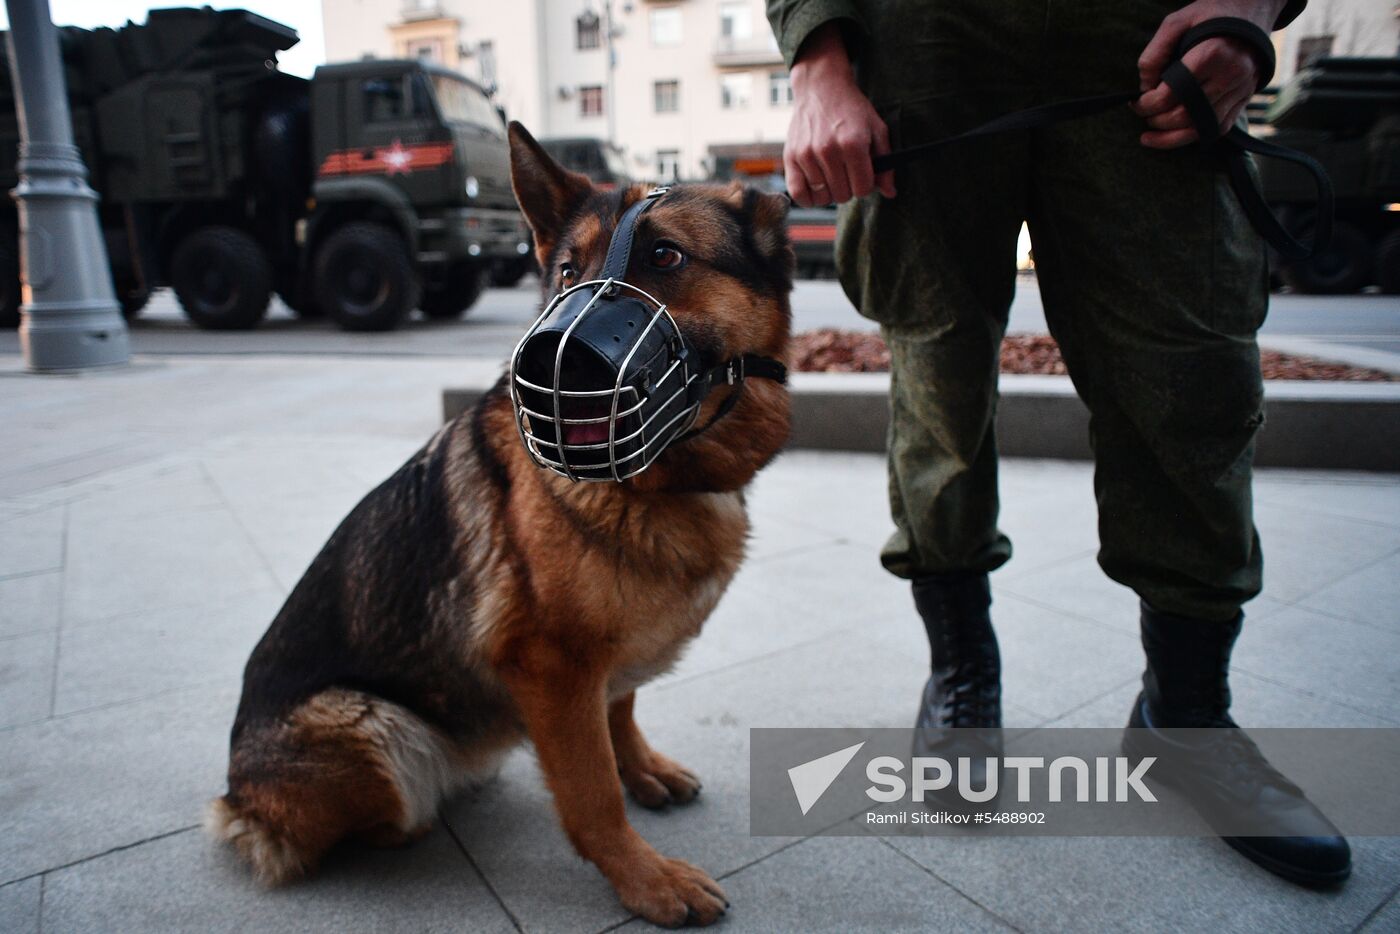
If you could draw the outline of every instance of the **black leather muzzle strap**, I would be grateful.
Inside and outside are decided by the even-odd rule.
[[[727,384],[735,389],[723,400],[710,419],[702,426],[691,430],[681,437],[677,443],[687,441],[707,431],[734,409],[741,397],[745,382],[749,378],[765,378],[783,385],[787,383],[787,368],[782,362],[773,358],[751,354],[744,354],[706,372],[696,382],[696,391],[699,398],[704,398],[714,387]]]
[[[1330,241],[1334,210],[1334,195],[1331,182],[1322,166],[1309,155],[1250,136],[1245,130],[1237,126],[1222,134],[1214,109],[1194,75],[1180,59],[1193,47],[1208,38],[1229,37],[1246,43],[1260,65],[1260,90],[1272,79],[1276,63],[1274,50],[1268,34],[1255,24],[1241,18],[1223,17],[1203,21],[1186,32],[1176,47],[1174,61],[1164,70],[1163,78],[1187,112],[1205,150],[1212,151],[1222,161],[1239,202],[1254,228],[1281,256],[1290,261],[1307,260],[1325,249]],[[1140,92],[1132,91],[1061,101],[1005,115],[962,133],[915,145],[873,158],[876,174],[895,169],[949,145],[977,137],[1012,131],[1038,128],[1099,113],[1138,99]],[[1281,225],[1268,206],[1251,173],[1247,153],[1290,161],[1312,173],[1317,193],[1316,219],[1311,245],[1301,243]]]
[[[666,187],[658,187],[647,193],[644,197],[627,208],[617,223],[606,254],[603,267],[599,274],[599,279],[624,279],[629,265],[637,226],[641,215],[652,208],[670,189]]]

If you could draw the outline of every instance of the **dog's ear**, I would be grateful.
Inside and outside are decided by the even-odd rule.
[[[728,204],[741,214],[748,230],[752,232],[755,247],[765,260],[781,260],[784,251],[791,252],[787,228],[787,217],[792,200],[785,194],[769,194],[754,186],[745,185],[738,181],[731,181],[721,194]]]
[[[565,169],[553,160],[519,122],[511,121],[508,130],[510,149],[512,186],[518,203],[533,232],[541,265],[545,264],[569,217],[592,190],[591,181],[585,176]]]
[[[766,259],[791,262],[795,264],[787,228],[787,220],[791,201],[787,195],[766,193],[754,188],[749,188],[746,193],[745,206],[754,234],[755,245]]]

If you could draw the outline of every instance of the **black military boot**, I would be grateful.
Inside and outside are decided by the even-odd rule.
[[[1236,836],[1221,834],[1224,842],[1264,868],[1295,883],[1316,887],[1338,885],[1350,875],[1350,848],[1338,830],[1295,785],[1274,768],[1229,715],[1228,667],[1230,651],[1241,629],[1243,614],[1224,624],[1161,613],[1141,603],[1141,633],[1147,661],[1143,690],[1134,705],[1122,749],[1131,758],[1158,756],[1149,776],[1181,793],[1212,827],[1258,826],[1264,835]],[[1165,734],[1162,730],[1186,729],[1193,732]]]
[[[981,571],[923,577],[913,581],[914,601],[926,627],[931,653],[931,675],[924,688],[913,743],[913,755],[944,758],[954,769],[954,779],[947,788],[933,794],[933,805],[967,812],[991,804],[995,800],[976,804],[965,800],[957,793],[959,757],[969,758],[968,786],[976,792],[985,789],[987,781],[986,758],[995,757],[999,762],[1003,751],[999,649],[989,616],[991,597],[987,575]]]

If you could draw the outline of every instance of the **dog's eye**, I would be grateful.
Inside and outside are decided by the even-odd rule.
[[[680,267],[685,261],[685,256],[676,247],[663,243],[658,243],[654,248],[650,258],[650,263],[654,268],[663,269],[672,269]]]
[[[564,283],[568,283],[572,281],[576,274],[570,263],[565,262],[560,264],[559,271],[559,276]]]

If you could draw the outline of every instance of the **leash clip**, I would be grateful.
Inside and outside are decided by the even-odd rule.
[[[745,378],[745,367],[743,357],[738,357],[730,360],[726,366],[725,372],[725,376],[727,384],[732,386],[737,382],[742,382]]]

